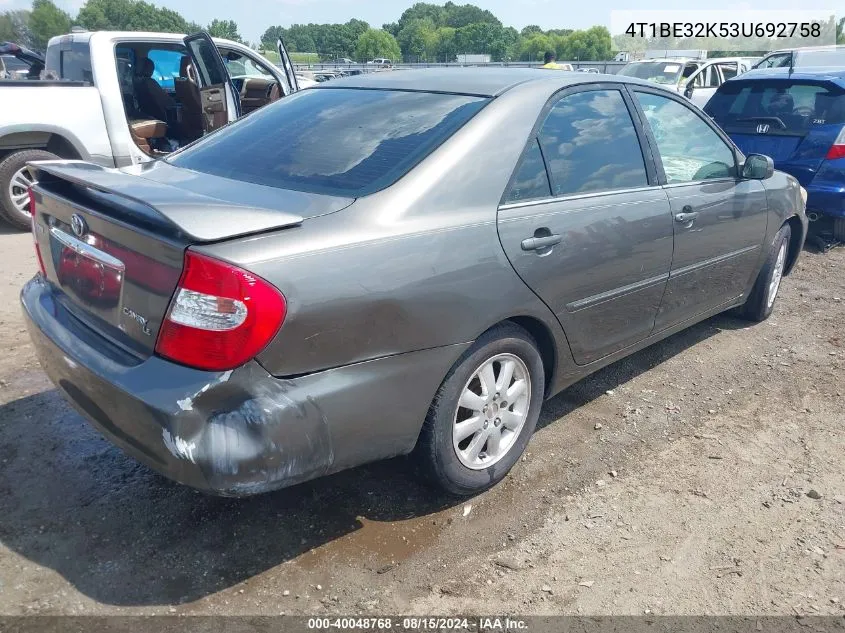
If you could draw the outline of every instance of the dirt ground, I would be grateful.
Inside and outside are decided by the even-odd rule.
[[[775,313],[768,322],[752,326],[727,316],[716,317],[612,366],[547,402],[527,455],[502,485],[470,501],[457,504],[416,483],[402,458],[369,466],[280,492],[244,500],[214,499],[171,483],[122,455],[72,412],[39,369],[24,329],[18,303],[19,288],[36,268],[29,235],[0,231],[4,271],[0,284],[0,488],[0,608],[1,614],[315,614],[319,613],[710,614],[845,614],[845,248],[825,254],[805,252],[795,273],[785,280]]]

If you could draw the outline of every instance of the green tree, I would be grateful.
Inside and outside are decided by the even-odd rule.
[[[90,30],[118,30],[187,33],[195,32],[202,29],[198,24],[186,22],[180,14],[171,9],[161,8],[142,0],[88,0],[79,12],[75,22]]]
[[[528,25],[522,29],[520,33],[522,37],[527,38],[533,35],[538,34],[543,34],[543,29],[537,25]]]
[[[232,20],[222,20],[214,19],[208,26],[206,30],[211,36],[241,42],[243,41],[238,31],[238,27],[236,22]]]
[[[837,26],[837,44],[845,44],[845,16],[838,21]]]
[[[604,26],[595,26],[585,31],[577,30],[555,42],[558,58],[562,60],[585,60],[600,61],[612,59],[612,40],[609,32]]]
[[[17,43],[28,48],[34,47],[32,40],[32,34],[29,26],[30,20],[30,11],[26,10],[15,10],[6,12],[0,15],[0,42],[4,41],[8,41]]]
[[[34,0],[29,18],[29,26],[32,36],[32,44],[34,48],[44,50],[51,37],[68,33],[71,26],[71,18],[67,13],[60,9],[50,0]]]
[[[435,55],[435,59],[440,62],[450,62],[454,61],[458,52],[456,41],[456,29],[446,26],[440,26],[436,32],[436,39],[437,49]]]
[[[445,24],[454,28],[460,28],[479,23],[490,24],[501,27],[503,23],[491,12],[471,4],[457,5],[450,1],[446,2],[443,8],[445,15]]]
[[[540,33],[536,33],[526,38],[523,38],[521,46],[520,59],[527,61],[536,61],[541,60],[545,52],[553,49],[551,41],[549,37]]]
[[[393,60],[397,60],[401,59],[401,51],[398,43],[392,34],[382,29],[370,28],[359,35],[355,51],[355,58],[361,62],[377,58],[387,58]]]
[[[421,19],[417,18],[410,21],[404,26],[396,38],[401,48],[402,53],[408,58],[413,61],[425,60],[427,52],[429,52],[433,41],[436,41],[436,28],[433,22],[429,18]]]

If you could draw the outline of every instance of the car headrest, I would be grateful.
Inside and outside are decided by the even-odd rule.
[[[151,78],[155,70],[155,66],[153,61],[147,57],[143,57],[139,62],[138,69],[139,67],[139,76],[147,78]]]

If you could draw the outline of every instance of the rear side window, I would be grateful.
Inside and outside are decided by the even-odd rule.
[[[503,199],[503,203],[514,203],[523,201],[551,197],[550,186],[544,161],[537,141],[535,137],[528,146],[510,185]]]
[[[490,100],[471,96],[382,90],[340,89],[311,89],[300,92],[261,109],[166,159],[176,166],[227,178],[280,188],[353,197],[367,195],[387,187],[404,175],[480,110]]]
[[[834,84],[823,82],[814,82],[783,79],[739,80],[724,84],[706,105],[705,110],[722,127],[736,132],[756,130],[758,125],[768,125],[771,132],[783,131],[804,133],[817,126],[832,124],[845,124],[845,91]]]
[[[540,146],[548,165],[553,196],[638,187],[648,184],[644,160],[632,118],[619,90],[596,90],[564,96],[552,107],[539,133]]]

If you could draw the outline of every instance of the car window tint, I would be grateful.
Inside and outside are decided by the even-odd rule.
[[[544,161],[536,137],[530,143],[515,173],[511,184],[503,199],[504,204],[548,197],[552,194]]]
[[[643,110],[656,141],[668,183],[681,183],[728,177],[735,175],[735,162],[732,150],[691,108],[667,97],[635,91],[636,96]]]
[[[442,143],[481,109],[490,99],[460,95],[382,90],[338,89],[307,89],[267,106],[174,154],[166,160],[177,166],[222,177],[274,187],[345,196],[367,195],[391,185]]]
[[[549,168],[553,196],[636,187],[647,185],[647,177],[642,153],[632,119],[619,90],[596,90],[569,95],[562,98],[553,106],[543,124],[539,134],[540,145]]]

